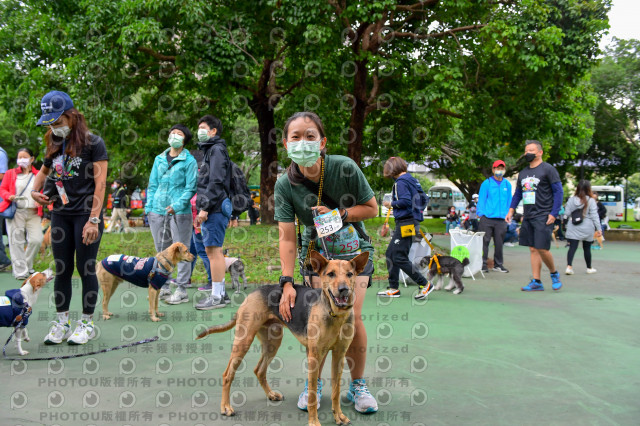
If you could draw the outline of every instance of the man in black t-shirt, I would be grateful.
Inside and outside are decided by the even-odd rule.
[[[542,160],[543,152],[541,142],[534,140],[527,140],[525,144],[525,159],[529,162],[529,166],[522,170],[518,176],[515,193],[512,199],[511,205],[505,220],[509,224],[518,204],[522,199],[524,207],[524,215],[519,236],[519,245],[530,247],[531,262],[533,278],[529,284],[521,289],[525,291],[543,291],[544,288],[540,279],[542,262],[548,267],[551,273],[552,286],[553,290],[559,290],[562,286],[558,272],[555,267],[553,257],[550,251],[551,237],[555,221],[562,205],[563,191],[559,175],[555,168]]]

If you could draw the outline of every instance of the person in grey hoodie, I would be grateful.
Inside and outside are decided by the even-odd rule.
[[[569,219],[567,225],[566,238],[569,244],[569,250],[567,256],[567,268],[565,272],[568,276],[574,274],[572,266],[574,256],[577,250],[579,242],[582,241],[585,260],[587,268],[586,272],[590,274],[595,273],[596,269],[592,268],[591,257],[591,245],[594,239],[594,230],[596,236],[602,235],[601,226],[597,211],[597,205],[592,192],[589,180],[580,180],[573,196],[568,199],[565,209],[566,214]]]

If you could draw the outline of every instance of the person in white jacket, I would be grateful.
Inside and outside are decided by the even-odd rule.
[[[569,250],[567,256],[567,268],[565,272],[568,275],[575,274],[572,265],[574,256],[577,250],[579,242],[582,241],[584,256],[587,268],[586,272],[589,274],[595,273],[596,269],[592,268],[591,255],[591,245],[594,239],[594,230],[596,236],[602,235],[601,225],[597,211],[597,205],[591,190],[591,183],[587,180],[581,180],[578,184],[574,195],[568,199],[565,209],[565,213],[569,219],[567,225],[566,238],[569,244]]]

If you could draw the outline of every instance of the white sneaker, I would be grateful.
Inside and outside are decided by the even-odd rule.
[[[173,305],[190,302],[189,301],[187,291],[181,288],[178,288],[172,295],[164,300],[167,304],[171,304]]]
[[[593,274],[597,272],[598,271],[594,268],[587,268],[586,273],[589,274]]]
[[[414,299],[419,300],[426,299],[430,293],[434,290],[434,286],[429,282],[427,282],[427,284],[419,289],[418,293],[414,296]]]
[[[377,295],[383,297],[388,297],[395,298],[400,297],[400,293],[399,289],[394,289],[389,287],[385,290],[381,291],[378,292]]]
[[[378,406],[377,402],[369,390],[364,379],[358,379],[351,382],[347,396],[348,401],[354,402],[354,406],[355,410],[361,413],[373,413],[378,411]]]
[[[565,274],[568,275],[573,275],[574,273],[574,271],[571,266],[567,266],[566,271],[565,269]]]
[[[166,284],[161,287],[158,298],[159,297],[160,300],[164,300],[172,295],[171,290],[170,284]]]
[[[504,242],[504,246],[510,247],[514,247],[515,245],[515,244],[510,242],[506,242],[505,244]]]
[[[82,321],[78,321],[78,324],[75,330],[71,336],[68,340],[68,344],[73,345],[82,345],[87,343],[91,339],[95,337],[95,332],[94,328],[93,321],[86,322],[88,321],[80,320]]]
[[[70,326],[69,321],[63,324],[56,320],[51,322],[51,327],[49,332],[45,338],[44,343],[48,345],[59,344],[64,340],[68,339],[72,332]]]

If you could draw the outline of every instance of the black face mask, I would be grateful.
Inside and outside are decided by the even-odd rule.
[[[525,157],[526,161],[530,163],[531,162],[536,158],[536,154],[530,153],[526,153],[524,157]]]

